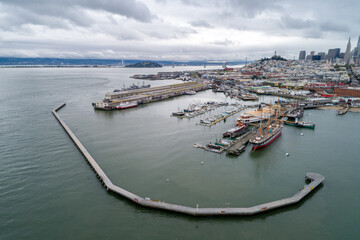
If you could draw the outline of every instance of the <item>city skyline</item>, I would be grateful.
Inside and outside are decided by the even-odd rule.
[[[166,60],[199,60],[203,59],[226,60],[253,60],[266,56],[270,56],[276,51],[280,55],[290,59],[298,58],[300,50],[326,52],[330,49],[339,48],[345,51],[347,40],[350,35],[353,47],[359,35],[360,16],[356,13],[360,4],[355,1],[346,1],[342,3],[327,0],[326,4],[310,1],[289,1],[279,0],[270,2],[257,0],[251,2],[240,0],[209,1],[205,2],[182,0],[175,1],[159,0],[138,1],[130,0],[118,2],[110,0],[100,1],[87,0],[61,1],[30,0],[25,2],[18,0],[10,1],[0,0],[0,57],[49,57],[72,58],[141,59]]]

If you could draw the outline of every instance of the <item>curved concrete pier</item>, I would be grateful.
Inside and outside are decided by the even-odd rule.
[[[75,135],[56,112],[66,105],[64,102],[63,104],[53,110],[52,112],[61,125],[78,148],[94,171],[101,182],[108,191],[111,191],[140,205],[144,207],[155,208],[180,213],[196,216],[213,216],[236,215],[252,215],[263,212],[286,206],[297,203],[318,186],[326,178],[318,173],[307,173],[305,178],[312,182],[304,186],[301,190],[291,197],[246,208],[196,208],[162,202],[140,197],[113,184],[111,181]]]

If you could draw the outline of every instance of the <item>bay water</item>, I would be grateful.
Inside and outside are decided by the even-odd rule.
[[[250,146],[238,157],[230,157],[192,148],[195,143],[206,144],[220,138],[224,132],[234,126],[237,114],[211,127],[197,125],[198,121],[233,108],[228,106],[191,119],[180,119],[171,117],[171,113],[187,107],[191,103],[214,101],[235,101],[220,94],[208,90],[192,96],[182,96],[121,111],[95,111],[90,104],[103,98],[106,92],[136,83],[141,85],[142,81],[129,78],[133,74],[150,74],[158,71],[191,70],[197,67],[179,67],[158,69],[100,68],[0,68],[0,239],[305,239],[360,239],[360,215],[359,172],[360,168],[359,145],[360,140],[359,113],[348,112],[345,116],[338,116],[335,110],[305,110],[304,119],[316,123],[315,130],[285,126],[281,137],[263,150],[252,152]],[[250,217],[193,217],[140,207],[105,190],[78,150],[53,116],[51,110],[64,102],[68,103],[59,114],[110,178],[113,183],[140,196],[167,202],[195,207],[247,207],[291,196],[303,187],[305,174],[309,172],[318,172],[327,178],[320,187],[297,205]],[[147,81],[154,87],[181,82],[176,80]],[[262,96],[260,101],[273,102],[275,98]]]

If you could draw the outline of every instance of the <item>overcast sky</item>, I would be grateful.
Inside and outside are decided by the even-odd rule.
[[[205,59],[227,60],[254,59],[273,55],[274,51],[285,57],[297,58],[300,50],[326,51],[330,48],[338,47],[345,51],[348,37],[352,37],[352,47],[356,45],[360,30],[360,0],[336,0],[178,0],[0,0],[0,56],[25,57],[93,58],[171,60],[196,60]]]

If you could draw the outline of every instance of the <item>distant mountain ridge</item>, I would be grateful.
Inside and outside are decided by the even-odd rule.
[[[76,59],[54,58],[26,58],[4,57],[0,57],[0,65],[13,65],[24,66],[29,65],[40,66],[44,65],[45,66],[94,66],[98,65],[103,66],[121,66],[123,61],[127,65],[147,61],[145,62],[150,62],[150,60],[146,60],[110,59]],[[204,65],[204,61],[155,61],[159,64],[166,66],[170,66],[174,64],[176,66],[182,65],[193,66],[199,66]],[[207,61],[205,65],[222,65],[223,61]],[[225,62],[229,65],[233,65],[244,64],[246,61],[233,61]]]

